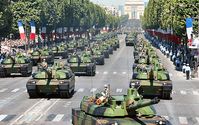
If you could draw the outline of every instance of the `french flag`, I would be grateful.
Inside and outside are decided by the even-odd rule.
[[[36,32],[35,22],[33,21],[31,21],[30,24],[31,27],[30,40],[35,40],[35,36]]]
[[[42,25],[41,32],[42,39],[45,39],[46,32],[46,28],[47,27],[43,26]]]
[[[193,19],[191,18],[186,18],[186,30],[189,44],[188,42],[189,47],[190,46],[192,45],[192,40],[191,35],[193,31]]]
[[[26,38],[24,29],[22,21],[18,21],[18,26],[21,40],[25,40],[25,38]]]

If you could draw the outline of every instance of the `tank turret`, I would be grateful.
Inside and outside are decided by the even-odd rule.
[[[160,116],[156,115],[154,110],[151,107],[151,105],[156,104],[160,101],[157,97],[151,100],[147,100],[143,99],[141,95],[139,95],[137,90],[134,88],[129,88],[127,92],[127,95],[111,95],[109,91],[106,95],[107,88],[103,91],[105,92],[98,93],[94,96],[89,97],[87,96],[83,97],[82,102],[81,100],[80,108],[74,109],[72,109],[72,121],[73,125],[92,125],[96,124],[105,125],[117,124],[125,125],[129,124],[136,125],[142,125],[146,124],[155,125],[166,125],[166,119]],[[99,99],[104,100],[100,103],[97,103]],[[158,124],[161,123],[163,124]]]
[[[69,62],[70,67],[75,74],[78,75],[82,75],[82,74],[90,76],[94,76],[95,74],[96,69],[96,65],[93,59],[90,55],[85,54],[81,55],[73,54],[75,55],[72,55],[68,60],[68,64]]]

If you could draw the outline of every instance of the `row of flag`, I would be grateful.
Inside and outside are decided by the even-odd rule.
[[[26,38],[25,29],[24,31],[23,22],[22,21],[18,21],[18,26],[21,40],[25,40]],[[31,39],[29,40],[35,40],[36,36],[36,29],[35,22],[34,21],[30,21],[31,30],[29,38]],[[41,35],[44,40],[46,32],[46,27],[42,27],[41,31]]]

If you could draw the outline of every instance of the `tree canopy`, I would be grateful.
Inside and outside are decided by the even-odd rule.
[[[199,5],[198,0],[149,0],[147,7],[145,8],[144,15],[142,19],[142,24],[143,28],[148,29],[156,29],[160,28],[165,30],[168,29],[172,29],[175,34],[179,36],[184,37],[186,33],[185,23],[185,19],[189,17],[191,17],[195,19],[194,23],[194,31],[197,31],[198,33],[198,20],[196,20],[195,17],[199,16],[198,11],[199,13]]]
[[[91,28],[95,25],[95,27],[100,28],[104,27],[105,26],[110,26],[110,28],[112,28],[117,27],[120,21],[124,20],[124,16],[123,19],[114,16],[105,12],[105,10],[101,7],[100,6],[93,3],[88,0],[1,0],[0,3],[0,36],[4,36],[10,34],[10,33],[17,34],[18,34],[18,30],[17,21],[21,20],[23,23],[27,31],[30,28],[29,23],[33,19],[36,23],[36,29],[41,28],[42,25],[46,25],[48,32],[53,30],[57,28],[58,27],[73,27],[80,28],[80,26],[83,30],[87,30]]]

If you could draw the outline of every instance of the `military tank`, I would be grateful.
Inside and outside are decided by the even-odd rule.
[[[170,79],[169,74],[164,68],[156,70],[155,70],[151,68],[150,70],[141,70],[138,72],[133,74],[132,78],[130,82],[130,86],[132,86],[136,88],[138,88],[138,92],[145,97],[159,97],[163,99],[169,99],[171,98],[172,88],[172,81]]]
[[[71,69],[65,65],[64,64],[63,62],[55,62],[53,66],[52,67],[48,67],[45,63],[38,66],[38,70],[34,73],[33,74],[31,79],[29,79],[26,85],[27,91],[29,95],[30,98],[34,98],[39,96],[43,94],[44,95],[49,95],[53,94],[60,95],[60,97],[64,98],[68,98],[71,97],[74,92],[75,84],[75,76]]]
[[[134,51],[133,56],[134,54],[134,63],[138,63],[139,61],[139,52],[138,51]]]
[[[51,49],[55,57],[61,57],[62,59],[66,59],[68,57],[68,53],[66,48],[62,45],[58,46],[53,46],[52,49]]]
[[[68,53],[71,54],[75,52],[76,51],[77,43],[76,41],[72,41],[67,44]]]
[[[31,59],[33,63],[34,66],[38,64],[39,63],[40,63],[45,59],[48,64],[53,64],[54,62],[54,56],[53,52],[49,50],[46,48],[45,48],[41,50],[39,49],[32,50],[34,51],[31,53]]]
[[[151,105],[156,104],[160,101],[159,99],[155,98],[151,100],[147,100],[143,99],[141,95],[139,95],[139,94],[135,88],[129,88],[127,91],[127,95],[110,95],[110,93],[104,94],[107,92],[98,93],[94,96],[88,97],[90,96],[84,96],[80,104],[80,108],[73,108],[72,111],[72,124],[75,125],[166,125],[169,123],[165,118],[160,116],[156,114]]]
[[[109,54],[113,54],[113,47],[109,44],[104,42],[104,43],[101,44],[102,48],[106,50],[108,50]]]
[[[94,59],[90,56],[86,54],[84,55],[73,54],[68,60],[69,65],[72,70],[75,74],[76,75],[82,75],[95,76],[96,70],[96,65]]]
[[[126,42],[126,46],[134,46],[134,38],[129,36],[128,35],[125,39]]]
[[[87,49],[82,53],[85,54],[92,56],[90,57],[93,58],[97,66],[98,65],[104,65],[105,63],[105,58],[102,51],[98,49],[94,48],[90,49],[92,48],[89,48]]]
[[[0,67],[0,77],[5,77],[9,76],[13,73],[19,73],[23,76],[25,77],[29,77],[32,73],[32,63],[30,59],[30,58],[27,57],[20,53],[19,52],[16,56],[12,56],[10,55],[6,56],[4,60],[1,62]]]
[[[97,66],[98,65],[104,65],[105,63],[105,55],[104,57],[103,52],[98,49],[92,49],[93,54],[93,58],[95,61]]]

